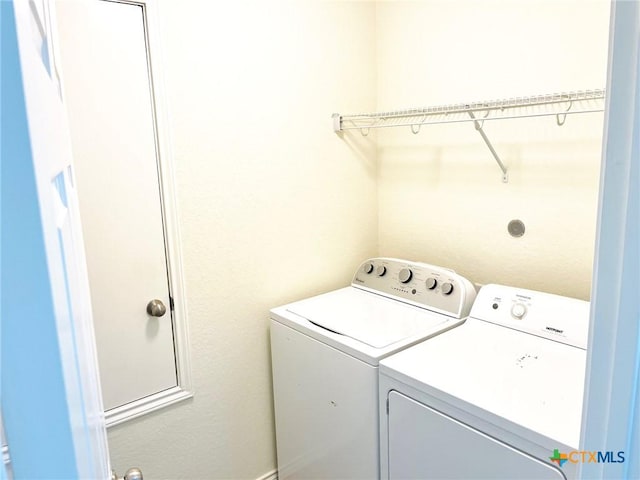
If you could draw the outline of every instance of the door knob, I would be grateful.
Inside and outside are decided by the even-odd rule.
[[[134,467],[127,470],[123,478],[119,478],[113,469],[111,472],[111,480],[143,480],[142,471],[138,468]]]
[[[146,310],[149,315],[156,317],[162,317],[166,312],[166,308],[162,301],[158,299],[152,299],[147,305]]]

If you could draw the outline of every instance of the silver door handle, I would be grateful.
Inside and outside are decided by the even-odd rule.
[[[158,299],[152,299],[147,305],[146,310],[149,315],[156,317],[162,317],[166,312],[166,308],[162,301]]]
[[[142,471],[138,468],[134,467],[127,470],[123,478],[119,478],[113,469],[111,472],[111,480],[143,480]]]

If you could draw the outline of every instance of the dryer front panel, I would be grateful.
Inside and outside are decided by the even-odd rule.
[[[566,480],[565,475],[557,468],[508,445],[408,397],[396,391],[390,391],[388,397],[388,445],[389,479],[503,479]]]

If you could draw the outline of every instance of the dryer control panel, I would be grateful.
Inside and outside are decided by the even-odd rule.
[[[476,289],[470,281],[449,269],[424,263],[392,258],[372,258],[362,263],[356,271],[352,281],[352,286],[377,293],[456,318],[463,318],[468,316],[476,295]]]
[[[482,320],[571,345],[585,350],[587,345],[589,321],[589,302],[577,299],[536,291],[494,284],[489,284],[482,287],[473,306],[470,317]]]

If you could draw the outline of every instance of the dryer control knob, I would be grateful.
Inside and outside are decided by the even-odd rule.
[[[380,277],[384,276],[386,274],[387,270],[385,266],[379,266],[376,270],[376,274]]]
[[[399,281],[402,283],[408,283],[411,279],[413,275],[413,272],[408,268],[404,268],[400,270],[399,275]]]
[[[367,274],[369,274],[373,272],[374,267],[372,263],[365,263],[363,266],[363,271]]]
[[[454,288],[452,283],[446,282],[447,283],[443,283],[441,289],[443,294],[445,295],[449,295],[453,292]]]
[[[431,290],[435,289],[438,283],[436,279],[436,278],[431,277],[426,280],[426,285],[427,289]]]
[[[517,319],[522,319],[525,315],[527,313],[527,309],[525,305],[521,303],[517,303],[512,306],[511,311],[512,316]]]

